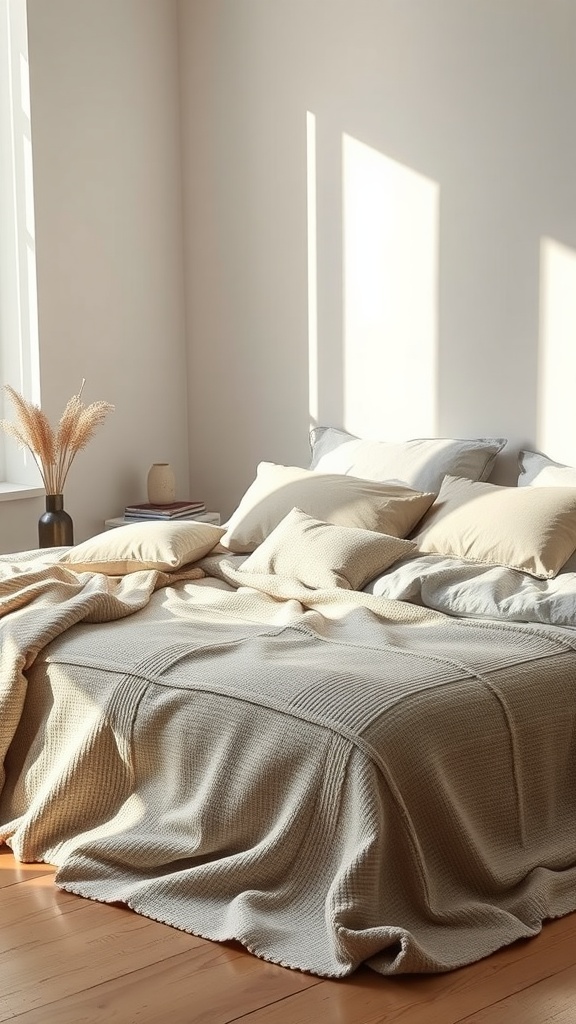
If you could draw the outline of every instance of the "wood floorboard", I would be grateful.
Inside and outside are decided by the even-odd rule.
[[[573,966],[526,988],[499,1002],[465,1018],[462,1024],[510,1024],[514,1022],[521,1024],[576,1024],[576,967]]]
[[[254,958],[237,943],[212,943],[137,915],[123,906],[99,904],[58,890],[53,883],[54,869],[47,865],[19,865],[7,848],[0,847],[0,1020],[28,1024],[158,1024],[338,1024],[576,1024],[576,914],[548,923],[536,938],[519,942],[476,964],[443,975],[383,977],[365,967],[338,982],[286,969]]]
[[[541,934],[533,939],[517,943],[475,964],[440,975],[384,978],[367,968],[361,969],[344,982],[324,980],[320,989],[291,997],[290,1024],[312,1024],[317,1020],[336,1021],[340,1024],[422,1024],[457,1024],[470,1019],[477,1024],[484,1018],[471,1016],[516,993],[557,974],[576,962],[576,914],[547,924]],[[246,1017],[242,1024],[285,1024],[282,1007],[264,1007]],[[509,1016],[506,1024],[524,1024],[523,1018]],[[573,1017],[572,1024],[576,1024],[576,984],[574,988]]]
[[[158,1024],[165,1021],[176,1024],[227,1024],[262,1004],[279,1000],[305,987],[318,985],[318,979],[258,961],[249,954],[237,954],[226,961],[221,950],[210,943],[204,943],[204,957],[201,966],[182,954],[154,964],[145,969],[124,974],[87,990],[49,1004],[44,1004],[15,1018],[21,1024],[100,1024],[104,1020],[109,1024]]]
[[[84,906],[72,913],[54,915],[41,921],[12,927],[9,932],[9,947],[0,954],[0,1021],[9,1019],[16,999],[21,1013],[100,984],[171,960],[178,954],[182,954],[191,972],[196,972],[203,968],[207,960],[206,943],[194,937],[148,920],[127,910],[89,902],[76,897]],[[231,959],[238,958],[238,953],[214,947],[217,953],[209,952],[208,960],[216,955]],[[8,1000],[8,1012],[2,1007]]]

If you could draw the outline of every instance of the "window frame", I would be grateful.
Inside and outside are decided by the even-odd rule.
[[[0,0],[0,222],[2,226],[0,237],[0,379],[2,384],[9,384],[34,404],[40,404],[40,380],[32,158],[32,144],[26,0]],[[0,431],[0,501],[38,495],[44,491],[38,469],[30,453]],[[14,411],[4,392],[0,389],[0,418],[12,419]]]

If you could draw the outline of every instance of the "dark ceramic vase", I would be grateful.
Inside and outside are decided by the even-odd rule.
[[[70,516],[63,508],[63,494],[47,494],[45,498],[46,502],[46,510],[39,519],[38,527],[39,537],[39,547],[43,548],[59,546],[73,546],[73,522]]]

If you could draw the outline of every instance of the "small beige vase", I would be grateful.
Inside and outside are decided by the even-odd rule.
[[[176,497],[176,488],[174,471],[169,463],[153,463],[149,470],[147,477],[147,489],[148,501],[152,504],[167,504],[174,501]]]

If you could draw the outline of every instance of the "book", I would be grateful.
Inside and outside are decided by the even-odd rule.
[[[205,506],[204,502],[198,501],[194,502],[190,501],[176,501],[165,504],[155,504],[147,502],[133,504],[126,507],[124,513],[125,518],[133,518],[172,519],[190,515],[196,513],[201,513],[205,511]]]
[[[123,518],[127,521],[161,521],[165,522],[172,521],[195,518],[204,514],[204,510],[196,510],[194,513],[186,512],[170,515],[125,513]]]
[[[164,519],[149,517],[137,517],[139,516],[126,517],[123,515],[106,520],[104,524],[106,529],[110,529],[126,525],[145,522],[161,522],[165,523],[170,522],[175,523],[184,521],[191,522],[197,521],[214,525],[221,526],[221,518],[220,513],[212,511],[203,511],[205,512],[190,513],[182,517],[174,517],[170,519]]]

